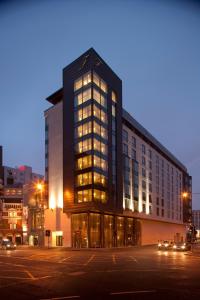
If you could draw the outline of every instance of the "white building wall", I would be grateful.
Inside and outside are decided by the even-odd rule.
[[[51,230],[51,236],[49,240],[51,246],[56,246],[56,236],[62,236],[63,242],[63,246],[71,246],[71,231],[70,218],[65,214],[64,214],[62,209],[63,207],[63,114],[62,112],[64,103],[60,102],[52,107],[45,112],[46,126],[48,129],[47,131],[48,145],[47,151],[48,155],[47,165],[48,169],[48,180],[49,208],[45,212],[45,229]],[[46,236],[45,240],[45,244],[48,245],[48,239]]]

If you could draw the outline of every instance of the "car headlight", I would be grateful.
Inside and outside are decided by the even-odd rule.
[[[181,248],[184,249],[185,249],[185,245],[182,245]]]
[[[175,245],[172,247],[175,249],[178,247]]]
[[[161,245],[159,242],[158,246],[160,247]]]
[[[168,247],[169,245],[170,244],[165,244],[165,247]]]
[[[10,247],[10,245],[7,245],[7,247]]]
[[[14,247],[16,247],[16,244],[14,244]]]

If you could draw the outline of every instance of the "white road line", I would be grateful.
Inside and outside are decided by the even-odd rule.
[[[114,295],[112,296],[116,295],[131,294],[135,294],[150,293],[154,293],[157,291],[155,290],[140,290],[136,291],[131,291],[117,292],[110,293],[110,295]]]
[[[35,280],[36,279],[28,270],[24,270],[25,274],[26,272],[30,278],[30,279]]]
[[[59,261],[59,263],[61,263],[73,257],[71,256],[64,258]]]
[[[116,264],[116,258],[114,254],[113,253],[112,258],[113,264],[117,265]]]
[[[85,264],[82,265],[86,266],[92,261],[95,256],[96,255],[92,255]]]
[[[131,259],[138,264],[138,262],[135,257],[131,256],[130,257]]]
[[[53,298],[39,299],[42,300],[58,300],[67,299],[71,299],[80,298],[80,296],[67,296],[63,297],[59,297]]]

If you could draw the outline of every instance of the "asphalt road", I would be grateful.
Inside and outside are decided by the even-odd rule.
[[[200,299],[200,256],[188,253],[168,251],[169,252],[159,251],[153,246],[149,247],[142,247],[123,249],[114,249],[106,250],[102,249],[94,250],[69,251],[56,249],[46,250],[42,250],[38,249],[34,250],[26,249],[11,251],[0,250],[0,299],[4,300],[12,299],[16,300],[47,299],[109,299],[116,300],[121,299],[125,300],[130,299],[174,299],[178,300],[191,299]]]

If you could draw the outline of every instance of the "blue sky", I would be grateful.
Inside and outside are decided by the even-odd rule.
[[[200,6],[198,1],[152,0],[124,0],[106,1],[56,0],[24,1],[0,1],[0,143],[4,148],[4,164],[11,166],[23,164],[31,165],[35,171],[43,173],[44,167],[44,125],[43,112],[49,105],[44,99],[61,86],[63,68],[89,48],[93,47],[120,77],[123,81],[123,106],[145,127],[175,155],[187,166],[188,170],[193,177],[193,192],[200,192],[200,141],[199,137],[200,127],[199,117],[200,109]],[[193,208],[200,208],[200,195],[195,195]]]

